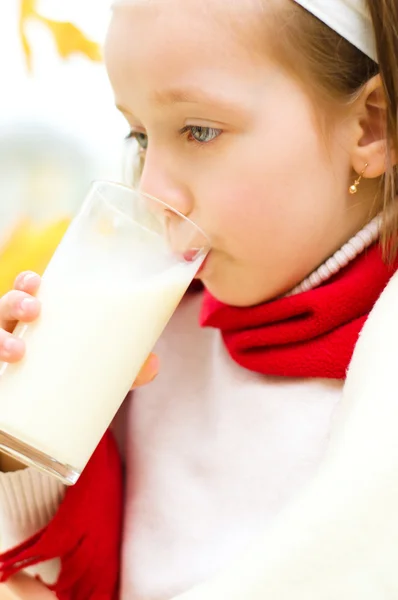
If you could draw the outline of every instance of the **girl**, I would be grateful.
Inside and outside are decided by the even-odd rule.
[[[355,416],[351,428],[335,425],[341,441],[326,455],[332,425],[341,402],[344,379],[359,334],[372,308],[396,269],[397,233],[396,184],[398,77],[398,0],[235,0],[127,0],[116,2],[106,46],[106,62],[118,109],[125,115],[141,169],[139,185],[145,192],[157,196],[197,222],[212,238],[212,250],[199,276],[205,290],[187,295],[156,348],[162,368],[158,379],[126,400],[118,429],[124,459],[125,487],[122,536],[119,541],[120,479],[111,436],[106,435],[78,484],[66,493],[56,484],[29,470],[1,475],[3,523],[6,519],[10,545],[23,544],[3,556],[3,577],[39,561],[60,556],[62,566],[52,587],[58,598],[121,598],[125,600],[166,600],[184,591],[186,600],[259,599],[394,599],[398,593],[395,563],[398,550],[398,459],[395,441],[386,435],[394,425],[394,390],[385,384],[379,398],[371,397],[372,432]],[[1,359],[12,361],[21,357],[24,348],[11,334],[14,319],[32,320],[40,310],[33,296],[39,281],[33,277],[18,278],[16,289],[1,300]],[[120,592],[116,592],[119,544],[121,549]],[[357,450],[366,433],[369,443]],[[253,545],[246,559],[240,553]],[[377,461],[369,450],[378,448]]]

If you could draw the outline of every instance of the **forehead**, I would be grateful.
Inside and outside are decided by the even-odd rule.
[[[264,31],[263,21],[260,17],[258,0],[118,0],[115,4],[107,40],[105,55],[109,76],[114,89],[117,103],[124,105],[141,102],[146,105],[153,97],[154,92],[172,88],[221,89],[226,95],[237,86],[237,80],[253,81],[258,73],[258,66],[264,64],[264,50],[255,44],[256,30],[261,22]]]
[[[142,66],[149,75],[152,70],[159,76],[159,70],[167,71],[169,77],[188,64],[205,65],[213,64],[225,68],[232,63],[255,62],[260,55],[255,43],[256,33],[260,22],[258,0],[118,0],[114,5],[113,15],[106,43],[106,64],[113,69]]]
[[[208,13],[212,11],[216,12],[222,9],[226,9],[229,14],[242,14],[250,9],[256,8],[262,10],[271,2],[275,2],[279,0],[229,0],[229,3],[224,0],[114,0],[111,5],[112,10],[123,7],[127,8],[148,7],[159,7],[163,6],[170,9],[186,7],[195,13],[198,14],[202,9]]]

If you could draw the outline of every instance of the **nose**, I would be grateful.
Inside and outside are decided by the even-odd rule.
[[[148,150],[139,186],[141,192],[159,200],[185,217],[191,217],[195,209],[194,197],[188,182],[183,179],[184,170],[170,154],[164,153],[160,156]],[[181,218],[171,210],[167,210],[164,205],[160,205],[153,203],[152,212],[161,212],[163,228],[169,246],[173,253],[184,257],[187,262],[193,261],[204,248],[208,249],[209,243],[207,236],[189,220]]]
[[[193,198],[188,186],[183,179],[183,174],[179,168],[177,162],[170,156],[163,156],[161,157],[148,149],[143,170],[140,181],[140,191],[158,199],[185,216],[189,216],[193,210],[194,205]]]

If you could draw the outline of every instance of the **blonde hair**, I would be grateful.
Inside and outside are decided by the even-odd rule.
[[[385,258],[391,261],[396,257],[398,249],[398,208],[397,203],[398,181],[398,170],[395,165],[394,154],[398,155],[398,0],[367,0],[375,35],[378,64],[298,4],[290,0],[279,4],[274,10],[268,11],[271,47],[278,57],[294,74],[302,79],[319,105],[329,108],[331,104],[335,106],[343,106],[358,94],[362,88],[373,76],[380,74],[386,98],[386,136],[389,142],[386,173],[381,179],[380,184],[381,188],[378,200],[375,204],[374,213],[382,211],[386,217],[383,222],[381,239]],[[280,33],[272,36],[272,31]]]
[[[363,86],[375,75],[380,74],[384,88],[387,106],[386,135],[389,142],[387,168],[380,182],[380,193],[370,218],[382,210],[388,217],[383,222],[381,239],[385,258],[392,261],[398,253],[398,209],[397,205],[398,171],[392,153],[398,154],[398,0],[367,0],[375,35],[378,64],[294,1],[288,0],[282,2],[278,1],[273,10],[263,10],[270,33],[266,45],[271,47],[281,61],[298,77],[304,82],[319,106],[344,105],[358,94]],[[144,158],[142,154],[129,164],[130,173],[137,183],[143,168]],[[116,3],[131,3],[133,0],[116,0]],[[259,0],[263,5],[270,0]]]

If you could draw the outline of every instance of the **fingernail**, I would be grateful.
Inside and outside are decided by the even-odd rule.
[[[20,339],[12,337],[8,337],[3,343],[3,348],[6,353],[6,354],[10,355],[20,351],[23,349],[23,343]]]
[[[37,300],[34,298],[25,298],[21,301],[20,306],[20,307],[23,312],[28,311],[33,307],[36,307],[37,303]]]
[[[158,357],[155,355],[151,355],[147,363],[148,376],[150,377],[150,381],[151,381],[157,376],[159,369],[160,364],[159,361]]]
[[[150,377],[147,382],[147,383],[151,383],[156,379],[158,375],[158,371],[154,371],[150,376]]]
[[[37,281],[40,279],[38,275],[36,273],[32,272],[29,272],[24,276],[23,281],[23,286],[27,286],[26,285],[34,280],[38,280]]]

